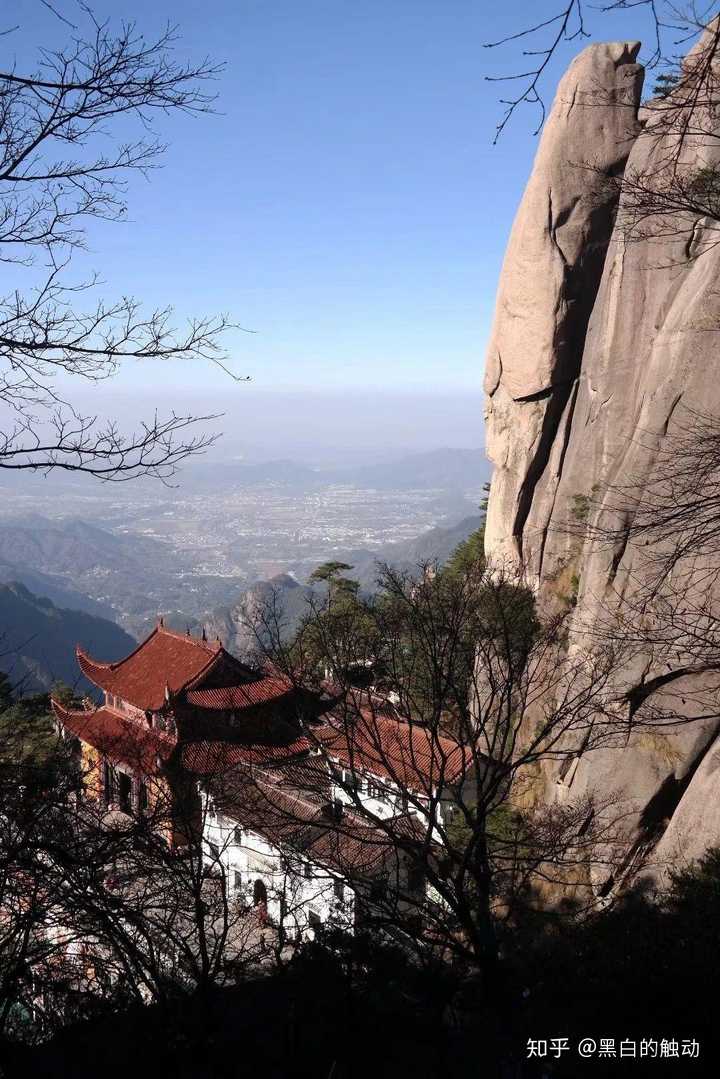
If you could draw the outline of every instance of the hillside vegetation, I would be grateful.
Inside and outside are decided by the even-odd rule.
[[[78,692],[88,692],[91,687],[79,674],[75,654],[76,643],[104,660],[115,660],[129,653],[136,645],[136,640],[111,621],[80,611],[56,607],[50,599],[34,595],[24,585],[17,583],[0,585],[0,621],[3,627],[0,661],[0,669],[7,674],[12,684],[26,693],[47,690],[56,682],[61,681],[76,688]]]

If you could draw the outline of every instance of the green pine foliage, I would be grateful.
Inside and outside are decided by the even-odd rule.
[[[482,521],[479,528],[458,545],[452,553],[443,567],[443,573],[449,578],[464,578],[470,574],[477,575],[481,574],[485,564],[484,559],[484,546],[485,524],[489,503],[490,483],[484,483],[483,488],[483,497],[479,505],[482,515]]]
[[[484,524],[457,546],[443,568],[443,573],[450,578],[464,577],[471,573],[477,573],[484,566]]]
[[[652,92],[654,96],[664,98],[668,96],[681,84],[683,76],[681,70],[674,71],[662,72],[656,76]]]
[[[67,748],[59,738],[51,713],[49,695],[43,694],[26,697],[15,696],[7,675],[0,673],[0,782],[7,782],[13,785],[37,786],[41,789],[58,781],[61,773],[65,774],[71,763]],[[75,703],[72,694],[67,687],[57,685],[52,692],[69,704]]]

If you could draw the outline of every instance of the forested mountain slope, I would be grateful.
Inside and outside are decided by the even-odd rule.
[[[135,648],[137,642],[113,622],[84,612],[56,607],[51,600],[31,594],[21,583],[0,584],[0,624],[2,628],[0,647],[0,669],[7,673],[12,683],[23,692],[31,693],[49,689],[54,682],[61,681],[82,693],[90,690],[89,684],[80,676],[75,656],[75,648],[78,643],[90,653],[103,660],[113,660],[123,657]]]

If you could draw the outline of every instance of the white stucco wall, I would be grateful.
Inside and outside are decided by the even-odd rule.
[[[303,939],[311,939],[314,935],[312,925],[316,918],[319,924],[331,923],[350,930],[354,922],[354,894],[347,884],[323,867],[312,863],[291,852],[288,861],[280,850],[255,831],[240,827],[234,820],[213,810],[212,803],[204,798],[204,854],[209,865],[215,861],[215,851],[227,878],[230,894],[249,907],[254,904],[256,881],[262,881],[266,889],[268,917],[278,925],[284,908],[283,926],[290,936],[302,935]]]
[[[363,810],[383,820],[404,813],[410,813],[417,817],[424,825],[427,821],[429,812],[429,799],[417,794],[408,798],[402,788],[386,779],[380,778],[366,771],[361,772],[356,768],[356,788]],[[342,776],[342,782],[333,783],[332,797],[344,804],[354,804],[354,800],[348,789],[352,779],[350,770],[343,770],[341,762],[336,762],[334,766],[338,774]],[[443,812],[442,802],[438,802],[435,808],[435,827],[442,818]],[[435,839],[440,838],[436,830]]]

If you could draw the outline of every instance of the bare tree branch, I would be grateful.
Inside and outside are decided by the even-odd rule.
[[[226,316],[190,318],[185,328],[175,328],[171,307],[144,312],[139,301],[129,295],[115,301],[94,300],[85,311],[77,305],[101,284],[97,275],[76,283],[67,275],[74,250],[85,247],[87,223],[93,219],[123,221],[128,176],[155,168],[165,148],[151,130],[152,117],[174,111],[195,115],[211,112],[215,97],[205,87],[219,76],[223,66],[205,59],[198,64],[179,63],[172,55],[178,32],[169,24],[157,38],[146,39],[132,22],[113,32],[108,22],[99,22],[84,3],[78,7],[89,33],[76,33],[66,48],[41,49],[37,69],[23,74],[13,67],[0,71],[0,264],[26,267],[37,276],[33,290],[24,294],[14,287],[0,296],[0,402],[19,419],[0,439],[0,468],[70,469],[105,478],[129,478],[145,474],[166,479],[180,461],[210,444],[207,435],[190,435],[191,418],[174,416],[144,423],[135,435],[121,435],[116,426],[79,416],[55,386],[59,374],[95,381],[111,377],[125,359],[200,359],[211,362],[236,381],[245,381],[231,371],[221,340],[229,329],[240,329]],[[141,127],[140,139],[118,138],[118,122],[134,119]],[[47,441],[38,429],[49,424],[55,430],[55,441]],[[49,2],[46,6],[61,20],[72,26]],[[97,152],[102,142],[111,149]]]

